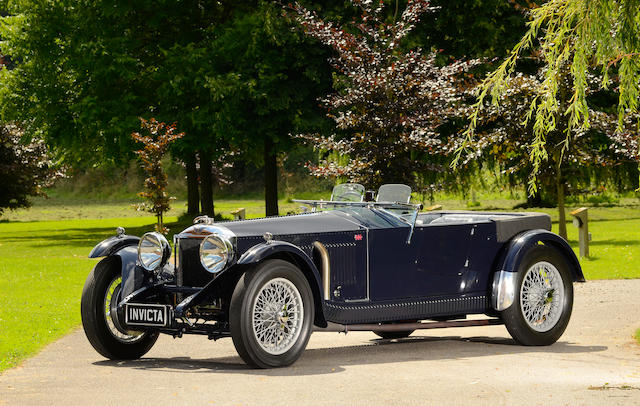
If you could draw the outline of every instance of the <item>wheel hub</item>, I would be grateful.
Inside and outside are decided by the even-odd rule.
[[[257,293],[253,307],[252,320],[254,335],[259,345],[269,354],[278,355],[288,351],[295,343],[302,329],[302,324],[304,317],[304,312],[301,295],[295,285],[286,278],[276,278],[267,282]]]

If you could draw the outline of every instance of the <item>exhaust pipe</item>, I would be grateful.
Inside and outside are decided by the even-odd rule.
[[[330,268],[329,255],[327,250],[325,246],[317,241],[313,243],[314,250],[317,250],[321,258],[322,264],[321,271],[322,275],[323,287],[323,294],[324,300],[330,300]]]

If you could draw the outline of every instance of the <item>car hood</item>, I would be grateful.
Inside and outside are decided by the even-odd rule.
[[[321,212],[275,217],[216,223],[215,225],[221,226],[228,229],[238,237],[261,236],[267,231],[275,236],[282,235],[351,231],[356,231],[366,228],[355,219],[343,213],[336,211]]]

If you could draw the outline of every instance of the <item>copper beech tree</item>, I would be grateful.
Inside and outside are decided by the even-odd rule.
[[[0,215],[2,215],[5,209],[16,209],[31,206],[29,196],[46,196],[44,189],[52,186],[56,180],[65,176],[65,168],[57,165],[43,140],[34,138],[27,142],[23,142],[24,135],[23,131],[18,125],[11,123],[0,123]]]
[[[158,121],[154,118],[147,120],[140,118],[142,131],[144,135],[137,132],[132,133],[131,137],[137,142],[142,144],[143,148],[134,152],[142,161],[141,165],[147,176],[144,182],[145,190],[137,195],[149,201],[136,206],[139,209],[143,209],[155,214],[157,220],[156,231],[164,233],[168,232],[163,223],[163,216],[170,208],[170,202],[176,198],[169,196],[166,189],[168,182],[161,161],[166,154],[172,142],[183,137],[185,133],[177,133],[175,124],[166,124]]]
[[[428,0],[409,0],[404,11],[391,18],[385,13],[383,0],[351,0],[352,5],[362,10],[359,19],[344,27],[322,19],[315,13],[296,3],[290,6],[293,16],[306,34],[316,39],[333,50],[335,55],[330,61],[335,71],[334,92],[321,100],[331,119],[335,122],[336,132],[329,136],[314,134],[299,135],[321,150],[330,152],[334,159],[326,159],[316,166],[309,166],[313,175],[327,177],[342,177],[375,187],[383,183],[398,182],[414,184],[416,174],[437,169],[430,156],[443,153],[443,144],[437,129],[450,118],[465,115],[461,75],[478,61],[457,61],[445,66],[438,66],[435,53],[424,54],[420,49],[406,50],[404,41],[424,13],[432,9]]]

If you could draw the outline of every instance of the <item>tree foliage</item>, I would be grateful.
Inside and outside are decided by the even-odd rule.
[[[632,135],[635,126],[627,124],[622,132],[615,132],[617,120],[616,115],[602,111],[591,109],[592,125],[589,129],[578,127],[569,128],[567,116],[559,116],[556,130],[549,132],[546,136],[546,142],[550,145],[562,145],[567,141],[567,147],[551,149],[548,158],[535,170],[526,150],[535,124],[522,118],[527,116],[531,104],[540,94],[545,71],[541,70],[533,74],[518,72],[507,80],[505,94],[501,95],[498,106],[489,106],[483,111],[477,127],[477,135],[469,145],[473,152],[465,158],[497,165],[512,182],[519,185],[526,182],[532,171],[536,170],[536,185],[538,196],[552,201],[559,208],[559,234],[566,238],[566,232],[564,206],[566,191],[577,191],[591,187],[591,180],[606,170],[619,166],[626,162],[638,162],[638,151],[634,147],[635,141]],[[561,93],[566,98],[571,85],[569,77],[566,73],[559,83]],[[587,95],[593,94],[599,87],[599,82],[594,75],[588,75],[589,85],[586,90]],[[564,104],[568,103],[567,99],[560,101]]]
[[[264,167],[266,215],[278,215],[277,172],[277,156],[291,149],[293,145],[290,134],[314,128],[322,128],[326,126],[324,115],[315,99],[330,90],[331,81],[330,68],[326,60],[328,52],[302,33],[292,30],[292,22],[282,18],[280,6],[272,2],[258,1],[255,9],[242,13],[234,14],[234,18],[220,26],[211,45],[213,64],[216,73],[208,77],[206,83],[217,106],[215,132],[226,134],[230,144],[239,152],[238,156]]]
[[[29,196],[35,196],[44,195],[44,188],[51,186],[56,179],[64,176],[64,171],[56,166],[48,153],[45,143],[41,140],[33,139],[27,143],[22,142],[23,131],[15,124],[0,125],[0,215],[7,209],[13,209],[30,206]]]
[[[437,169],[431,160],[422,159],[421,153],[432,154],[442,153],[444,144],[439,137],[438,128],[452,117],[459,116],[463,109],[460,75],[476,62],[457,61],[447,66],[438,66],[435,53],[424,54],[420,49],[404,50],[403,42],[424,13],[431,10],[428,0],[410,0],[405,9],[389,22],[384,17],[384,1],[351,0],[353,5],[362,11],[358,21],[343,27],[322,19],[315,13],[297,3],[293,7],[297,19],[304,32],[332,49],[335,55],[330,61],[336,72],[334,79],[334,92],[320,100],[337,127],[337,133],[330,136],[312,134],[302,135],[318,148],[339,154],[338,159],[323,161],[319,166],[310,168],[315,175],[332,177],[341,176],[375,187],[383,183],[398,182],[414,183],[414,173]]]
[[[544,73],[536,95],[529,105],[525,120],[532,123],[532,135],[527,143],[533,176],[529,182],[529,191],[536,192],[536,176],[549,156],[549,150],[557,147],[547,142],[547,135],[559,129],[565,136],[560,145],[563,152],[568,150],[571,140],[571,133],[575,128],[588,129],[591,122],[588,96],[588,72],[593,68],[602,76],[601,87],[606,89],[611,83],[610,78],[612,74],[616,76],[618,99],[618,131],[622,131],[626,115],[637,113],[640,94],[640,2],[635,0],[551,0],[531,11],[528,30],[497,69],[488,75],[479,88],[477,101],[469,117],[470,123],[465,133],[467,143],[458,150],[458,158],[475,133],[481,111],[487,106],[487,97],[494,106],[499,103],[501,95],[507,91],[509,80],[516,70],[516,63],[525,53],[533,50],[539,54],[545,65]],[[563,94],[562,81],[566,75],[571,78],[568,94]],[[566,123],[566,127],[561,128],[559,123]]]
[[[187,134],[172,147],[172,155],[186,163],[190,180],[190,208],[197,211],[198,181],[205,196],[217,169],[211,166],[230,151],[243,153],[243,158],[262,164],[266,155],[273,164],[277,154],[291,146],[288,134],[308,125],[315,125],[322,115],[314,99],[330,86],[329,70],[325,61],[326,51],[310,46],[311,41],[299,32],[293,32],[290,25],[280,14],[280,6],[267,0],[223,1],[163,1],[63,0],[57,1],[15,0],[9,2],[8,13],[0,25],[0,54],[10,54],[16,62],[14,69],[3,69],[0,73],[0,113],[4,119],[22,123],[28,136],[41,136],[74,166],[88,166],[105,161],[125,162],[132,158],[133,142],[128,135],[138,127],[138,117],[153,116],[164,122],[177,121]],[[277,192],[273,186],[268,192],[277,208]],[[204,204],[203,211],[213,211],[210,195]],[[196,166],[196,155],[200,156],[200,174]],[[263,153],[266,145],[273,145],[268,154]],[[277,179],[273,170],[270,179]]]
[[[130,135],[135,142],[142,144],[142,149],[135,151],[141,161],[141,165],[147,176],[144,182],[145,191],[139,193],[140,197],[147,199],[149,203],[143,203],[138,207],[153,213],[157,217],[156,231],[164,233],[168,232],[163,223],[163,214],[170,210],[170,202],[176,198],[169,196],[166,189],[167,185],[167,176],[163,169],[162,160],[168,151],[171,144],[184,136],[184,133],[176,133],[176,124],[168,125],[153,118],[147,120],[140,118],[141,127],[145,135],[135,132]]]

